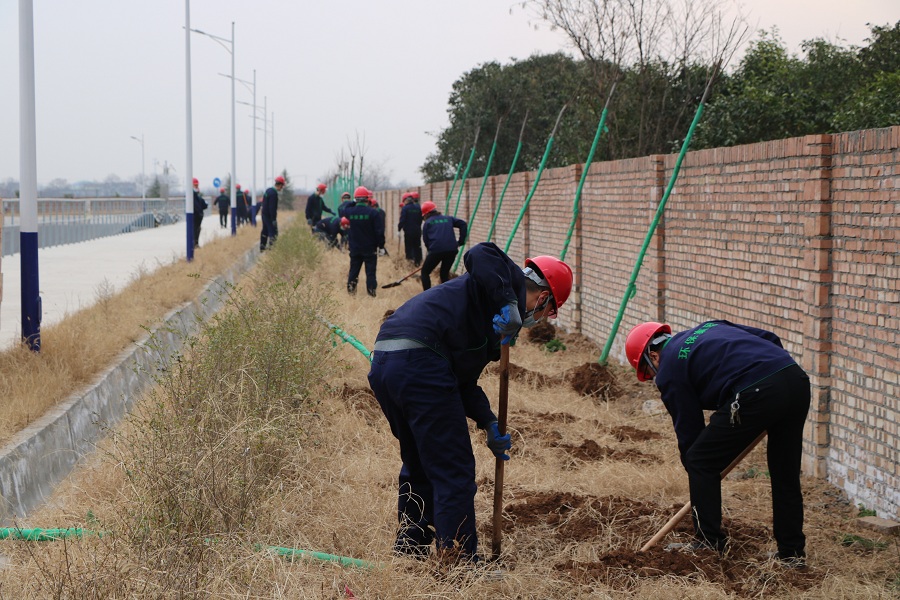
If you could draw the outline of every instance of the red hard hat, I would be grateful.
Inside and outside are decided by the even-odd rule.
[[[193,186],[198,186],[199,184],[199,180],[197,178],[193,178]]]
[[[421,206],[422,215],[424,216],[436,209],[435,203],[430,201],[425,201]]]
[[[351,195],[350,193],[345,191],[345,192],[342,193],[341,198],[342,199],[351,199]]]
[[[354,195],[354,199],[359,199],[363,200],[368,199],[369,194],[369,190],[364,186],[360,186],[355,189]]]
[[[407,192],[407,193],[402,194],[401,198],[401,202],[406,200],[408,198],[412,197],[412,193]]]
[[[411,191],[410,195],[413,199],[418,200],[420,196],[419,197],[419,192],[414,192],[416,191],[412,192]]]
[[[240,184],[236,184],[235,188],[237,189],[235,190],[241,190],[241,186]]]
[[[223,188],[219,188],[221,189],[219,190],[221,194],[224,194],[226,192],[226,188],[222,187]]]
[[[546,315],[550,318],[556,318],[558,309],[562,307],[570,294],[573,281],[573,274],[571,268],[563,261],[555,257],[543,255],[525,259],[525,266],[536,270],[543,277],[550,289],[554,303],[551,312]]]
[[[285,184],[285,178],[282,176],[276,176],[274,182],[277,184]]]
[[[341,227],[347,229],[350,225],[350,220],[346,217],[341,217],[340,222]]]
[[[645,322],[634,327],[627,335],[625,344],[626,356],[630,364],[635,368],[638,381],[646,381],[652,378],[644,369],[640,368],[640,361],[650,343],[657,335],[662,333],[671,334],[671,328],[669,325],[656,322]]]
[[[328,187],[324,184],[321,183],[317,185],[317,191],[325,191],[327,188]]]

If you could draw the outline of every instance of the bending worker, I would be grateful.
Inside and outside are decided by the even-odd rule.
[[[425,558],[435,540],[440,558],[478,561],[474,499],[476,491],[475,461],[466,418],[472,419],[487,434],[487,445],[498,458],[509,460],[510,435],[500,436],[496,417],[477,379],[488,362],[499,360],[501,339],[507,344],[522,326],[529,327],[546,317],[553,319],[570,294],[573,274],[567,264],[551,256],[539,256],[525,261],[526,269],[521,269],[493,243],[480,243],[464,255],[465,274],[408,300],[385,320],[376,338],[368,380],[399,444],[402,463],[399,475],[398,506],[399,525],[394,547],[396,553]]]
[[[626,337],[626,354],[640,381],[654,378],[662,399],[673,421],[682,463],[688,475],[696,540],[687,549],[707,547],[724,554],[727,547],[727,535],[722,531],[721,472],[765,430],[768,436],[767,461],[771,479],[773,514],[773,531],[778,550],[774,557],[787,566],[803,566],[805,562],[805,537],[803,531],[803,503],[800,480],[803,429],[810,403],[810,385],[808,377],[783,347],[778,336],[769,331],[719,320],[707,322],[673,336],[669,325],[651,322],[636,326]],[[706,425],[703,410],[715,411]]]
[[[434,202],[426,201],[421,206],[421,211],[424,221],[422,227],[423,239],[428,252],[422,264],[421,279],[423,290],[428,290],[431,286],[430,273],[440,264],[439,278],[442,284],[450,279],[450,270],[458,252],[458,248],[465,244],[467,233],[467,225],[465,221],[448,215],[442,215],[436,208]],[[459,229],[459,237],[454,233],[454,229]]]
[[[350,225],[350,220],[346,217],[342,217],[334,216],[321,219],[314,227],[315,236],[323,241],[330,248],[337,248],[343,243],[344,237],[349,229]]]

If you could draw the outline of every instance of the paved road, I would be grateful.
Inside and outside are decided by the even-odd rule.
[[[42,327],[59,322],[65,315],[95,303],[101,288],[117,292],[126,286],[139,271],[149,272],[186,256],[186,238],[184,222],[176,224],[74,244],[43,249],[39,250],[39,280],[43,310]],[[3,277],[2,298],[0,302],[0,349],[5,349],[21,339],[21,303],[20,254],[2,257],[0,268]],[[230,227],[222,230],[218,225],[218,214],[205,217],[200,238],[201,248],[208,241],[230,233]]]

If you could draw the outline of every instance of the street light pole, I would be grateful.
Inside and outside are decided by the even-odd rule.
[[[256,71],[254,68],[253,73],[253,79],[252,83],[239,78],[234,78],[244,85],[252,92],[253,100],[253,104],[241,101],[236,102],[245,105],[252,106],[253,110],[253,130],[252,187],[253,195],[255,196],[257,188],[257,182],[256,178],[257,172],[257,165],[256,161],[257,155],[256,134],[257,126],[256,128],[257,113],[258,109],[256,105]],[[251,196],[250,199],[250,215],[251,223],[256,226],[255,217],[253,211],[255,203],[255,197]]]
[[[264,96],[264,105],[263,109],[264,113],[263,121],[264,127],[264,144],[263,142],[264,150],[264,167],[263,171],[264,175],[264,180],[268,175],[268,121],[267,102],[267,98],[268,97]]]
[[[39,280],[37,190],[36,127],[34,53],[33,0],[19,0],[19,96],[20,204],[20,260],[21,288],[20,292],[22,339],[31,351],[39,353],[41,346],[40,324],[42,315]]]
[[[192,180],[193,176],[192,157],[192,115],[191,82],[190,11],[190,0],[185,0],[185,20],[186,74],[186,164],[185,183],[186,239],[187,243],[186,256],[188,262],[192,262],[194,251],[194,241],[193,226],[194,222],[193,205],[193,189]]]
[[[273,181],[277,170],[275,164],[275,130],[274,121],[275,123],[274,114],[274,110],[271,117],[272,127],[272,177]]]
[[[231,200],[232,236],[236,235],[236,183],[236,149],[235,126],[235,111],[236,107],[235,92],[235,39],[234,22],[232,22],[232,32],[231,39],[224,38],[196,29],[190,29],[190,31],[203,35],[212,39],[218,43],[227,51],[231,54],[231,78],[232,82],[231,121]],[[230,44],[230,49],[226,44]]]

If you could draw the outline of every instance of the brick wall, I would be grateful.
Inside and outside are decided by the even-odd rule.
[[[775,331],[812,380],[813,400],[804,437],[804,472],[828,479],[883,516],[900,518],[900,407],[900,133],[900,127],[833,135],[820,135],[688,153],[634,283],[634,289],[611,347],[610,358],[624,363],[624,336],[633,325],[648,320],[666,321],[677,331],[714,317],[753,324]],[[592,164],[585,182],[579,217],[566,256],[576,275],[572,297],[560,313],[560,326],[581,332],[600,345],[607,344],[642,247],[674,167],[675,154]],[[582,165],[545,170],[508,251],[517,263],[534,254],[561,254]],[[472,243],[485,240],[508,175],[490,177],[474,221],[470,218],[483,180],[474,179],[464,183],[457,216],[470,222]],[[537,173],[517,173],[510,179],[492,240],[504,248]],[[441,182],[420,187],[421,201],[432,200],[443,211],[452,182]],[[388,212],[393,224],[388,236],[396,235],[395,201]],[[460,187],[458,182],[449,207],[452,214]]]

